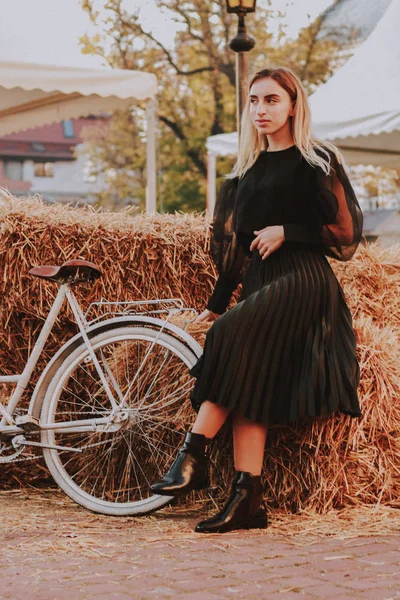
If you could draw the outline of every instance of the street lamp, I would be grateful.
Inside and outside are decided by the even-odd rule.
[[[246,99],[247,90],[248,64],[248,57],[247,52],[251,50],[255,44],[255,40],[247,35],[245,25],[245,17],[247,13],[255,12],[256,4],[256,0],[226,0],[228,13],[236,13],[238,16],[238,31],[236,37],[230,41],[229,46],[236,54],[236,105],[237,127],[238,135],[240,139],[240,121]]]

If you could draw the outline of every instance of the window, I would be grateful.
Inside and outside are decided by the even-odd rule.
[[[23,177],[23,163],[20,161],[4,161],[4,175],[9,179],[17,181],[22,181]]]
[[[72,120],[64,120],[62,121],[64,136],[64,138],[73,138],[75,137],[74,128],[74,124]]]
[[[54,175],[53,167],[53,163],[49,162],[43,163],[38,163],[40,162],[36,163],[35,162],[34,173],[35,177],[53,177]]]

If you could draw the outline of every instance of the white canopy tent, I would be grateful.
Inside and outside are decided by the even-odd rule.
[[[218,156],[236,156],[238,149],[238,135],[236,131],[228,134],[219,134],[208,137],[206,141],[207,155],[207,190],[206,213],[210,218],[213,214],[216,197],[216,160]]]
[[[155,75],[137,71],[114,69],[99,69],[14,62],[0,62],[0,136],[59,121],[127,107],[138,101],[147,101],[147,173],[146,214],[156,213],[155,120],[155,98],[157,91],[157,80]]]
[[[349,164],[370,164],[400,169],[400,39],[398,33],[398,25],[400,21],[400,0],[393,0],[372,33],[343,67],[337,71],[327,83],[321,86],[310,98],[314,134],[319,138],[330,140],[339,146]],[[215,201],[215,186],[216,156],[236,155],[238,141],[237,132],[208,137],[207,142],[209,172],[207,208],[212,214]]]
[[[361,163],[385,166],[400,169],[400,41],[398,29],[400,21],[400,0],[393,0],[372,33],[343,67],[335,73],[329,81],[318,89],[310,98],[310,103],[315,133],[320,138],[334,141],[343,151],[349,163]]]

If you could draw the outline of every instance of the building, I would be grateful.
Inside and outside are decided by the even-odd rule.
[[[93,202],[96,193],[104,187],[103,181],[91,175],[90,163],[84,155],[75,156],[75,149],[83,148],[81,135],[83,129],[105,121],[108,117],[89,117],[71,120],[67,120],[5,136],[0,139],[0,186],[7,189],[16,196],[24,196],[39,193],[46,202]]]

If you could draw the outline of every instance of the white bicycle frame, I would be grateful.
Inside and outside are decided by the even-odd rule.
[[[88,333],[89,329],[97,319],[88,323],[69,285],[64,283],[60,288],[42,329],[22,373],[17,375],[0,376],[0,383],[8,384],[13,383],[17,385],[6,407],[0,401],[0,412],[2,416],[0,423],[0,434],[17,435],[27,433],[22,424],[27,422],[21,417],[15,420],[13,415],[31,378],[32,374],[59,313],[66,297],[71,308],[78,326],[80,333],[109,399],[112,409],[108,417],[51,424],[36,423],[37,430],[47,430],[77,432],[108,430],[112,431],[120,428],[122,417],[121,413],[128,391],[124,396],[110,373],[114,389],[117,393],[118,399],[115,398],[92,346]],[[92,304],[119,305],[138,305],[158,303],[174,303],[176,308],[168,311],[168,317],[164,320],[147,317],[138,317],[141,323],[155,324],[160,328],[160,332],[166,327],[169,316],[175,313],[191,309],[184,308],[182,300],[178,299],[164,299],[160,300],[121,302],[107,302],[103,301]],[[186,340],[198,355],[203,351],[197,343],[187,332],[169,323],[169,328]],[[45,447],[40,443],[21,439],[19,444]],[[143,364],[152,347],[157,342],[156,338],[142,362]],[[109,322],[115,322],[115,318],[102,322],[103,326]],[[32,414],[32,401],[28,413],[28,419]],[[123,327],[124,317],[118,319]],[[128,318],[133,313],[125,313]],[[50,448],[59,448],[57,445]]]
[[[0,422],[0,432],[7,430],[11,427],[16,427],[16,424],[12,416],[29,382],[34,369],[63,304],[66,296],[70,302],[77,304],[75,297],[69,289],[67,285],[61,285],[53,305],[47,317],[39,336],[29,357],[22,374],[6,376],[0,376],[0,383],[17,383],[16,387],[6,408],[0,402],[0,411],[2,414],[2,418]],[[21,433],[24,430],[17,428]],[[78,322],[78,326],[82,325]]]

